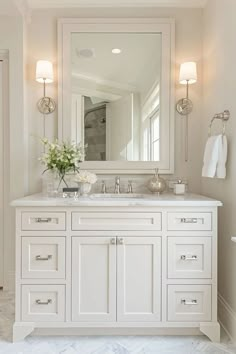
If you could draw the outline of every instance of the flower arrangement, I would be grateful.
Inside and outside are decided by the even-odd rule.
[[[83,170],[85,171],[80,171],[76,176],[74,180],[75,182],[80,183],[85,183],[92,184],[96,183],[97,179],[97,178],[96,174],[90,172]]]
[[[79,163],[83,161],[85,156],[85,149],[80,145],[74,144],[76,143],[63,142],[59,144],[58,140],[51,142],[45,138],[41,140],[45,148],[45,151],[39,159],[47,168],[42,172],[44,173],[49,170],[57,172],[59,176],[59,182],[58,189],[62,181],[63,181],[68,188],[68,186],[65,180],[65,174],[71,172],[78,173],[79,169]]]

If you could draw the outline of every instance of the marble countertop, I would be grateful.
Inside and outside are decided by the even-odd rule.
[[[11,206],[18,207],[51,207],[76,206],[80,207],[85,206],[105,206],[103,207],[112,206],[172,206],[196,206],[194,207],[203,206],[222,206],[221,202],[201,195],[193,194],[176,195],[166,193],[159,195],[146,194],[141,198],[98,198],[94,198],[93,195],[85,197],[79,197],[77,201],[72,198],[50,198],[46,197],[41,194],[36,194],[28,196],[12,201]]]

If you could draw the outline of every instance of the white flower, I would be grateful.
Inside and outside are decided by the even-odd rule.
[[[96,174],[86,171],[80,171],[76,176],[74,180],[76,182],[83,183],[87,183],[92,184],[96,183],[97,179],[97,178]]]

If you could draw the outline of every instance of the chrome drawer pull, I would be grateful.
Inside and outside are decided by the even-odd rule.
[[[197,305],[197,300],[195,300],[187,301],[186,299],[182,299],[181,302],[182,304],[187,305]]]
[[[111,238],[110,243],[113,245],[117,244],[116,243],[116,238]]]
[[[185,261],[189,261],[196,260],[198,259],[197,255],[188,256],[184,255],[181,255],[180,259]]]
[[[52,255],[48,255],[47,257],[43,257],[39,255],[38,255],[34,258],[38,261],[47,261],[51,259],[52,259]]]
[[[119,245],[123,245],[124,243],[124,239],[122,238],[118,238],[118,243]]]
[[[38,298],[35,302],[39,305],[47,305],[52,303],[52,299],[48,299],[47,301],[42,301],[39,299]]]
[[[181,218],[180,221],[181,223],[188,224],[195,224],[199,221],[198,220],[197,218]]]
[[[36,223],[48,223],[52,221],[52,218],[37,218],[35,219]]]

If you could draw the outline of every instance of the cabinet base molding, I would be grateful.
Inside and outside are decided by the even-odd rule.
[[[13,342],[23,341],[29,334],[46,336],[47,335],[73,335],[75,336],[114,335],[130,336],[137,335],[155,336],[162,335],[181,335],[185,336],[190,335],[200,335],[204,334],[209,337],[210,340],[214,342],[220,342],[220,326],[218,322],[214,323],[210,322],[200,323],[200,327],[192,327],[192,324],[186,324],[186,327],[180,327],[178,323],[167,326],[167,324],[159,324],[159,327],[136,327],[138,328],[130,327],[99,327],[73,327],[73,324],[69,323],[66,326],[62,324],[58,326],[52,323],[52,327],[48,327],[44,324],[38,324],[31,322],[15,322],[13,329]]]
[[[208,337],[212,342],[216,342],[219,343],[220,341],[220,326],[218,322],[212,322],[210,323],[201,323],[200,326],[200,331]]]
[[[27,323],[21,322],[15,322],[13,326],[13,334],[12,341],[15,342],[21,341],[23,340],[34,331],[34,323],[28,322]]]
[[[35,328],[32,334],[35,335],[46,336],[50,335],[55,336],[67,335],[78,336],[97,336],[95,335],[102,336],[134,336],[158,336],[167,335],[172,336],[176,335],[189,336],[198,335],[198,336],[202,335],[201,331],[197,328],[57,328]],[[24,340],[24,337],[17,340]]]

